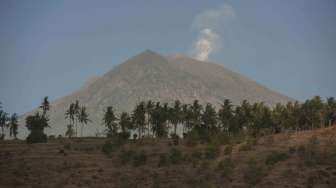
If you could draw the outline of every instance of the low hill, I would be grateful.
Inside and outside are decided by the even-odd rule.
[[[309,131],[304,131],[296,133],[285,133],[261,137],[257,140],[253,139],[242,141],[236,139],[229,141],[222,140],[220,145],[198,143],[191,140],[180,140],[179,145],[174,145],[172,141],[167,139],[161,140],[144,139],[143,141],[131,141],[119,147],[105,143],[106,139],[102,138],[63,139],[55,139],[46,144],[38,144],[28,145],[21,141],[0,141],[0,187],[13,188],[41,187],[45,188],[54,187],[158,187],[274,187],[334,187],[336,183],[336,126]]]

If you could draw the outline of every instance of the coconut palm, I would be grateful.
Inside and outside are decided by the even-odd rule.
[[[83,135],[83,126],[87,124],[90,121],[88,117],[89,115],[86,110],[86,108],[87,107],[84,106],[80,107],[78,118],[79,123],[80,121],[81,127],[81,138]]]
[[[108,106],[106,109],[103,119],[103,121],[105,125],[107,128],[107,135],[108,137],[115,136],[118,130],[117,118],[114,113],[113,107],[112,106]]]
[[[132,120],[134,124],[138,131],[138,137],[141,138],[142,138],[144,131],[146,123],[145,120],[146,119],[145,116],[146,112],[145,105],[145,101],[144,103],[143,101],[136,105],[136,106],[134,110],[133,111],[132,116]]]
[[[14,136],[15,140],[17,138],[18,130],[18,117],[16,113],[14,113],[10,118],[9,124],[10,132],[10,136]]]
[[[233,116],[234,118],[233,106],[230,100],[229,99],[225,99],[218,112],[218,115],[220,126],[221,129],[226,132],[229,133],[230,126],[233,126]]]

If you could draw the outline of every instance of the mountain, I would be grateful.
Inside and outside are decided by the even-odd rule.
[[[104,129],[102,122],[102,115],[106,106],[113,105],[118,111],[131,111],[137,102],[144,100],[149,100],[167,102],[171,102],[178,99],[184,103],[191,103],[196,99],[203,103],[211,103],[217,106],[226,98],[230,99],[235,105],[245,99],[251,102],[262,101],[271,106],[279,102],[283,103],[294,100],[269,89],[237,73],[231,71],[218,64],[199,61],[183,55],[167,56],[163,56],[150,50],[146,50],[122,63],[103,75],[92,78],[88,81],[78,90],[69,95],[51,102],[50,121],[52,129],[48,129],[47,132],[55,135],[64,134],[67,123],[64,119],[64,114],[69,105],[76,100],[87,107],[92,123],[88,124],[84,130],[85,135],[94,135],[95,133]],[[24,117],[32,112],[23,115]]]

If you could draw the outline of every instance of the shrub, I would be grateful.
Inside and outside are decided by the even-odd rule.
[[[271,154],[267,156],[265,161],[266,165],[273,165],[277,163],[278,162],[283,161],[287,159],[288,159],[288,155],[285,153],[274,151],[273,150]]]
[[[147,160],[147,156],[146,152],[142,150],[143,151],[138,152],[140,153],[135,153],[134,157],[133,158],[133,166],[137,167],[142,165],[146,164]]]
[[[170,151],[169,155],[169,159],[172,164],[176,164],[182,161],[183,160],[183,156],[181,151],[175,148],[172,148]]]
[[[64,144],[63,148],[64,146],[64,149],[70,150],[71,148],[71,143],[67,143],[65,144]]]
[[[125,151],[127,150],[121,150],[119,156],[119,158],[122,164],[126,164],[131,161],[133,157],[135,152],[131,150]]]
[[[202,152],[196,151],[194,151],[191,155],[192,159],[197,160],[201,160],[203,156]]]
[[[319,150],[319,141],[316,136],[312,136],[308,141],[307,145],[305,146],[300,146],[297,151],[299,155],[303,160],[305,165],[309,166],[313,166],[321,162],[321,158]]]
[[[171,138],[172,140],[174,145],[178,145],[179,143],[179,136],[176,134],[171,134]]]
[[[264,169],[259,165],[257,163],[254,159],[252,159],[248,161],[247,168],[244,173],[244,178],[247,184],[254,186],[261,181],[265,174]]]
[[[222,176],[226,177],[230,177],[232,174],[235,167],[234,163],[232,162],[231,158],[227,158],[223,160],[218,163],[217,169],[221,174]]]
[[[225,147],[224,152],[225,155],[229,155],[232,154],[233,146],[231,145],[229,145]]]
[[[205,155],[207,159],[213,159],[217,158],[220,154],[220,147],[217,145],[211,144],[210,146],[209,144],[206,150]]]
[[[167,155],[165,154],[160,154],[158,166],[160,167],[165,166],[167,166],[169,162],[168,159]]]
[[[102,152],[108,155],[116,150],[116,146],[110,141],[106,141],[103,146],[102,148]]]
[[[46,143],[47,141],[47,135],[43,133],[43,131],[42,131],[37,130],[33,131],[28,135],[27,140],[26,140],[28,144],[37,143]]]
[[[257,139],[252,137],[248,138],[245,142],[245,143],[242,144],[239,149],[241,151],[247,151],[252,150],[253,146],[255,146],[257,143]]]

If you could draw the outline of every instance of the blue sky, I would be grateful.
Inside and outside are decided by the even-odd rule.
[[[222,64],[228,68],[245,75],[270,88],[297,99],[302,100],[317,95],[324,96],[336,96],[335,72],[336,66],[336,0],[263,0],[247,1],[239,0],[225,1],[213,0],[205,1],[169,0],[107,1],[89,0],[53,1],[35,0],[29,1],[1,0],[0,5],[0,99],[6,111],[22,113],[36,107],[45,95],[53,99],[66,95],[78,88],[90,77],[102,74],[128,58],[146,49],[150,49],[165,55],[179,53],[192,54],[193,48],[199,38],[202,27],[195,27],[196,18],[210,11],[221,11],[220,7],[228,6],[234,14],[229,20],[219,19],[213,29],[218,37],[216,50],[209,54],[209,59]]]

